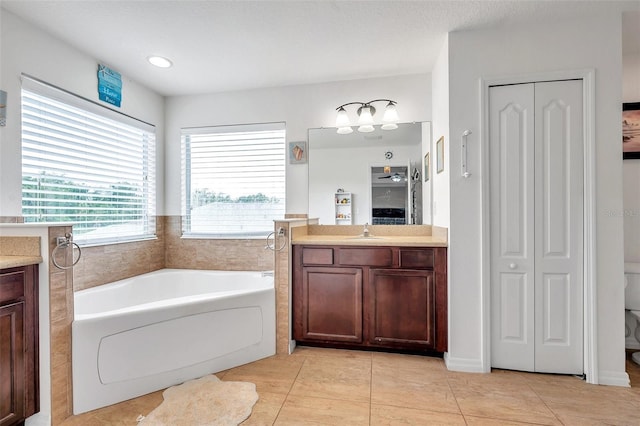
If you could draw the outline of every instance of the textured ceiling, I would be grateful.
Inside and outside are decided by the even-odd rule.
[[[625,22],[626,51],[640,51],[640,1],[327,1],[161,1],[157,0],[119,1],[106,0],[86,1],[66,1],[0,0],[1,7],[30,22],[157,92],[167,96],[269,87],[430,72],[447,32],[564,19],[576,19],[608,10],[635,11]],[[175,63],[171,69],[156,69],[145,61],[150,54],[169,57]]]

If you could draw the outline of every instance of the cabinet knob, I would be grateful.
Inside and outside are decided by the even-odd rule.
[[[512,270],[517,268],[517,264],[515,263],[510,263],[509,266],[510,270],[511,268]]]

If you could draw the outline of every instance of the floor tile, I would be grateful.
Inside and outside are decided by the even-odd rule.
[[[338,358],[359,359],[371,359],[372,355],[372,352],[365,351],[351,350],[327,348],[323,348],[307,346],[297,346],[291,356],[294,357],[299,357],[301,356],[306,357],[310,356],[317,357],[328,357],[336,359]]]
[[[522,426],[526,425],[529,426],[537,424],[535,423],[526,422],[522,422],[507,420],[502,420],[494,418],[487,418],[471,416],[465,416],[466,424],[470,426]]]
[[[449,413],[438,412],[377,404],[372,403],[371,408],[371,420],[370,424],[373,426],[396,425],[414,425],[418,426],[429,425],[465,425],[465,421],[462,415]]]
[[[435,364],[428,360],[410,358],[400,359],[374,357],[372,364],[371,404],[378,404],[451,413],[460,414],[460,410],[449,385],[446,373]]]
[[[482,377],[494,375],[480,375],[476,374],[463,379],[450,377],[449,382],[453,393],[463,415],[490,418],[520,422],[550,425],[561,424],[559,420],[543,401],[530,387],[514,376],[494,377]]]
[[[243,381],[255,383],[258,394],[262,392],[280,393],[287,394],[290,390],[296,378],[305,359],[303,358],[293,358],[286,356],[276,356],[261,360],[228,370],[223,377],[223,381]]]
[[[251,416],[242,425],[351,425],[425,425],[454,424],[487,425],[559,424],[582,426],[611,425],[640,425],[640,366],[628,362],[626,366],[632,384],[631,388],[591,385],[574,376],[528,373],[494,369],[491,374],[464,373],[447,371],[441,358],[386,353],[298,347],[292,356],[276,356],[215,374],[221,379],[253,382],[257,385],[259,397]],[[146,415],[162,402],[162,390],[147,395],[67,419],[62,426],[136,426],[137,415]]]
[[[629,388],[595,385],[583,383],[582,386],[568,388],[563,386],[546,384],[531,384],[532,388],[548,407],[561,418],[586,418],[605,422],[612,421],[619,423],[634,417],[640,418],[640,395],[634,390]]]
[[[299,374],[289,394],[302,397],[307,396],[361,402],[370,402],[371,372],[371,360],[364,358],[339,358],[317,357],[306,357]]]
[[[396,367],[406,369],[414,369],[422,371],[428,371],[434,374],[438,373],[445,375],[447,370],[442,358],[417,355],[410,355],[391,353],[376,352],[372,354],[372,362],[374,366],[376,365],[382,367]]]
[[[103,426],[105,423],[94,415],[93,413],[85,413],[79,415],[73,416],[67,419],[61,423],[61,426]]]
[[[284,426],[289,425],[293,426],[316,425],[339,425],[344,426],[351,425],[355,426],[364,425],[369,425],[369,402],[359,402],[303,396],[289,395],[281,409],[275,423],[276,426]]]
[[[272,393],[268,392],[261,392],[259,395],[259,400],[254,406],[250,417],[242,423],[242,426],[252,426],[273,425],[286,398],[285,394]]]

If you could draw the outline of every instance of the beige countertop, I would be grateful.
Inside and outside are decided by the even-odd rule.
[[[428,225],[366,225],[371,235],[367,237],[361,237],[364,230],[363,225],[310,225],[291,229],[291,238],[292,244],[319,245],[374,246],[433,247],[448,247],[448,230],[444,228]]]
[[[40,237],[28,236],[0,236],[0,269],[10,268],[23,266],[42,263],[43,259],[41,255],[41,246]]]
[[[350,235],[302,235],[294,237],[291,244],[320,245],[342,245],[365,246],[395,246],[418,247],[447,247],[447,243],[446,239],[433,236],[428,236],[424,235],[418,236],[392,236],[388,235],[382,236],[361,237]]]
[[[42,263],[44,259],[40,256],[13,255],[0,255],[0,269],[10,268]]]

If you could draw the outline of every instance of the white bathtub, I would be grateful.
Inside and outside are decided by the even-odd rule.
[[[73,397],[74,413],[78,414],[145,394],[201,376],[251,362],[275,354],[275,296],[273,275],[259,272],[204,271],[173,269],[165,269],[74,293],[75,314],[72,329]]]

